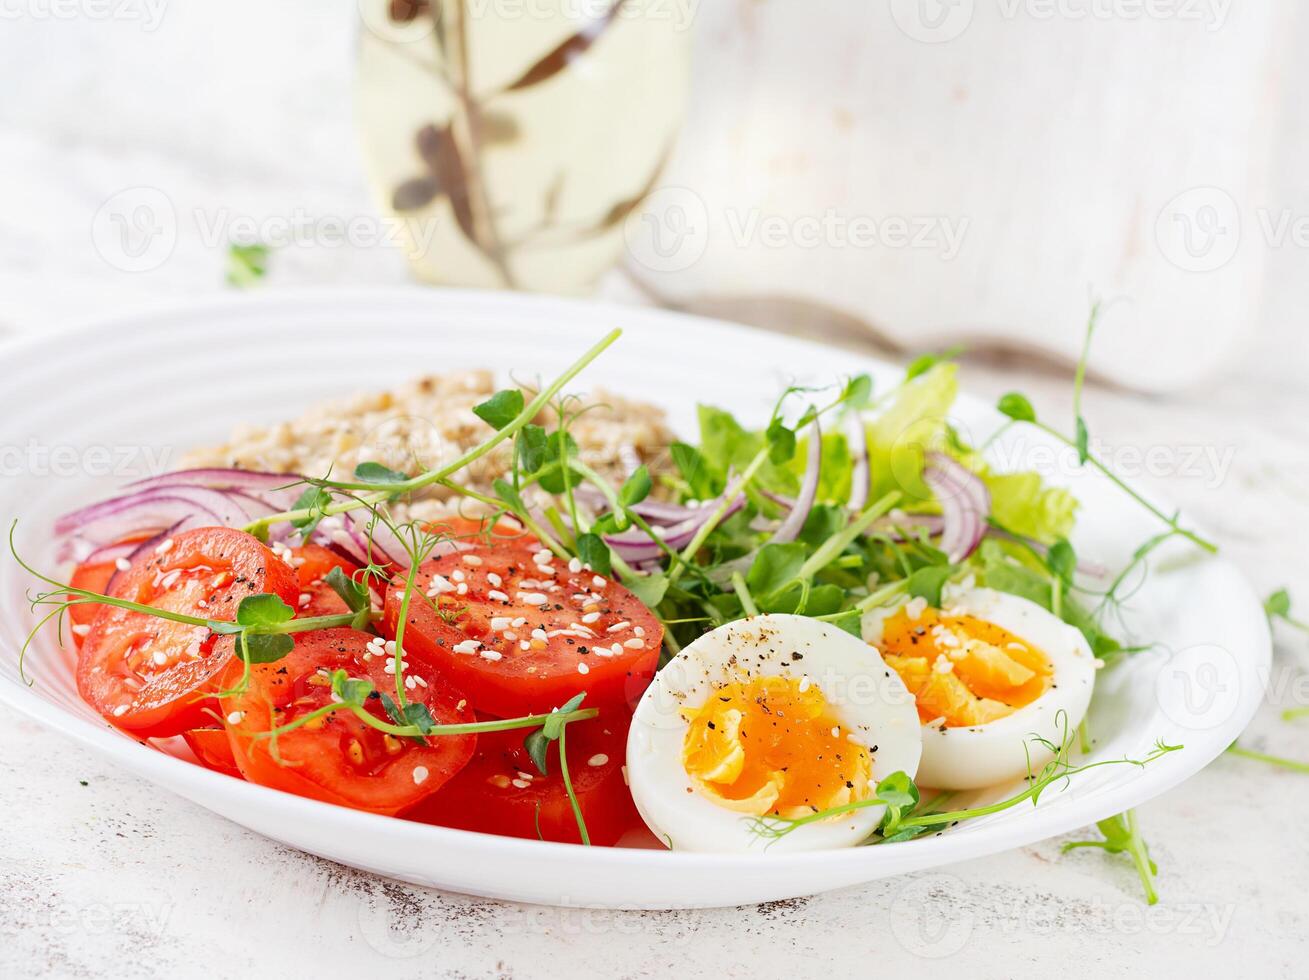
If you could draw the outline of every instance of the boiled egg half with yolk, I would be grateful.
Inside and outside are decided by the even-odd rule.
[[[762,850],[767,844],[750,829],[759,816],[795,818],[871,798],[879,780],[899,770],[914,777],[922,748],[918,714],[905,684],[870,645],[843,630],[811,618],[791,615],[763,615],[721,626],[690,643],[660,671],[636,708],[627,746],[627,778],[638,809],[651,831],[673,849],[722,852]],[[866,839],[881,821],[883,806],[864,807],[801,826],[770,844],[775,851],[847,847]]]
[[[923,729],[923,751],[919,784],[946,790],[974,789],[1014,781],[1040,769],[1054,754],[1033,736],[1040,736],[1057,746],[1082,722],[1090,702],[1097,663],[1082,633],[1037,604],[1015,595],[978,588],[946,592],[941,609],[929,607],[921,597],[896,608],[873,610],[862,621],[863,639],[876,647],[914,695]]]

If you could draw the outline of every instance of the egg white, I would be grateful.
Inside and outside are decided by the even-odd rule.
[[[674,849],[705,852],[787,851],[843,847],[865,840],[880,822],[885,807],[868,807],[828,821],[803,826],[770,844],[750,832],[753,817],[724,808],[696,790],[682,763],[683,743],[689,726],[682,709],[698,709],[722,685],[752,677],[777,676],[798,680],[805,677],[820,688],[833,716],[867,747],[873,747],[870,785],[899,770],[915,776],[921,752],[920,726],[914,701],[897,674],[884,663],[876,649],[841,629],[805,616],[764,615],[722,626],[692,642],[660,671],[636,708],[629,736],[626,760],[629,786],[640,814],[653,833]]]
[[[1093,691],[1096,660],[1083,634],[1037,604],[1020,597],[988,589],[976,588],[945,593],[942,610],[949,615],[969,615],[1001,627],[1044,654],[1053,667],[1051,687],[1037,699],[1003,718],[979,726],[950,728],[938,724],[923,725],[923,751],[918,783],[943,790],[969,790],[1010,782],[1038,770],[1054,756],[1032,736],[1038,735],[1057,746],[1085,717]],[[904,606],[870,611],[862,621],[862,636],[869,643],[880,648],[885,621]]]

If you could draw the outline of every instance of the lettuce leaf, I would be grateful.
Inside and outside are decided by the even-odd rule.
[[[903,506],[931,501],[933,495],[922,479],[925,456],[930,451],[950,452],[955,446],[948,416],[958,392],[956,365],[943,362],[904,384],[887,409],[866,425],[872,473],[872,500],[897,489],[904,494]]]
[[[1079,504],[1075,497],[1065,488],[1043,486],[1040,476],[1036,472],[1002,473],[983,471],[981,475],[992,495],[992,518],[1003,527],[1017,534],[1028,536],[1048,545],[1070,534]]]

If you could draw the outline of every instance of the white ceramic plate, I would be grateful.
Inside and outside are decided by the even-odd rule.
[[[404,290],[271,294],[110,320],[63,334],[0,348],[1,515],[20,517],[17,539],[22,554],[48,568],[57,567],[45,535],[53,517],[147,474],[195,444],[223,438],[236,422],[288,419],[313,399],[394,383],[419,372],[491,365],[516,376],[553,375],[612,326],[628,331],[580,380],[669,407],[673,427],[693,433],[695,401],[708,400],[759,421],[785,382],[829,382],[839,376],[867,370],[885,387],[899,372],[888,364],[722,323],[655,312],[514,295]],[[1146,768],[1107,766],[1047,792],[1040,804],[961,824],[944,835],[888,846],[803,854],[701,855],[632,848],[594,849],[473,834],[355,812],[248,785],[136,742],[110,729],[76,697],[67,654],[48,635],[35,645],[27,664],[33,687],[19,680],[16,653],[33,618],[23,598],[31,583],[9,559],[0,560],[0,700],[95,749],[135,773],[273,839],[346,864],[405,880],[484,896],[581,907],[662,908],[722,906],[792,897],[993,853],[1079,828],[1156,796],[1204,767],[1241,733],[1259,702],[1272,653],[1260,604],[1230,564],[1176,548],[1133,599],[1129,626],[1163,645],[1101,674],[1091,718],[1096,758],[1139,757],[1159,739],[1186,746]],[[1157,526],[1104,480],[1067,466],[1066,480],[1084,503],[1076,540],[1080,553],[1118,566]],[[954,421],[979,442],[999,421],[990,407],[962,398]],[[1049,443],[1018,435],[997,446],[1007,458],[1052,468]]]

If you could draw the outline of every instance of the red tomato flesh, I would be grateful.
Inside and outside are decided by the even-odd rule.
[[[373,635],[347,628],[298,633],[294,650],[279,662],[253,666],[246,692],[222,699],[222,708],[237,765],[248,781],[311,798],[381,814],[393,814],[417,803],[441,787],[474,756],[477,738],[472,734],[428,737],[421,745],[412,738],[390,736],[371,727],[347,709],[338,710],[273,739],[257,736],[293,722],[333,701],[329,677],[337,669],[345,669],[351,677],[372,680],[377,689],[395,698],[395,676],[385,671],[392,659],[370,652]],[[429,669],[413,662],[402,672],[416,681],[406,692],[407,700],[425,704],[436,722],[444,724],[468,724],[475,719],[463,696]],[[368,713],[391,724],[376,692],[366,702]],[[230,649],[231,638],[219,642]]]
[[[324,581],[334,568],[341,568],[347,577],[353,577],[359,570],[358,566],[327,548],[316,544],[307,544],[291,549],[292,556],[291,564],[297,575],[301,593],[296,604],[298,618],[308,618],[346,614],[350,612],[349,605]]]
[[[215,637],[207,627],[176,623],[139,612],[104,606],[99,610],[79,653],[77,677],[79,695],[114,725],[142,737],[169,737],[208,724],[216,705],[211,694],[222,689],[224,674],[233,661],[230,644],[222,651],[215,651]],[[229,528],[205,528],[180,533],[143,556],[115,582],[112,595],[153,607],[203,619],[232,621],[242,598],[270,592],[293,606],[299,593],[294,572],[251,535]]]
[[[221,727],[194,729],[183,734],[183,738],[200,763],[207,768],[242,779],[240,771],[236,764],[227,732]]]
[[[551,744],[547,761],[548,775],[541,776],[524,747],[525,730],[480,735],[478,752],[472,761],[442,789],[405,816],[410,819],[466,830],[530,839],[540,839],[568,843],[580,843],[580,834],[559,770],[558,743]],[[629,718],[600,716],[595,719],[571,723],[566,731],[570,779],[592,844],[610,846],[640,821],[622,775]]]
[[[548,551],[501,544],[450,553],[423,565],[418,572],[403,641],[409,655],[431,664],[465,692],[479,711],[505,718],[548,711],[585,690],[587,707],[633,707],[654,674],[662,641],[662,627],[654,615],[632,594],[616,582],[584,570],[574,572],[557,560],[538,559]],[[406,579],[396,578],[386,593],[385,626],[394,638]]]

